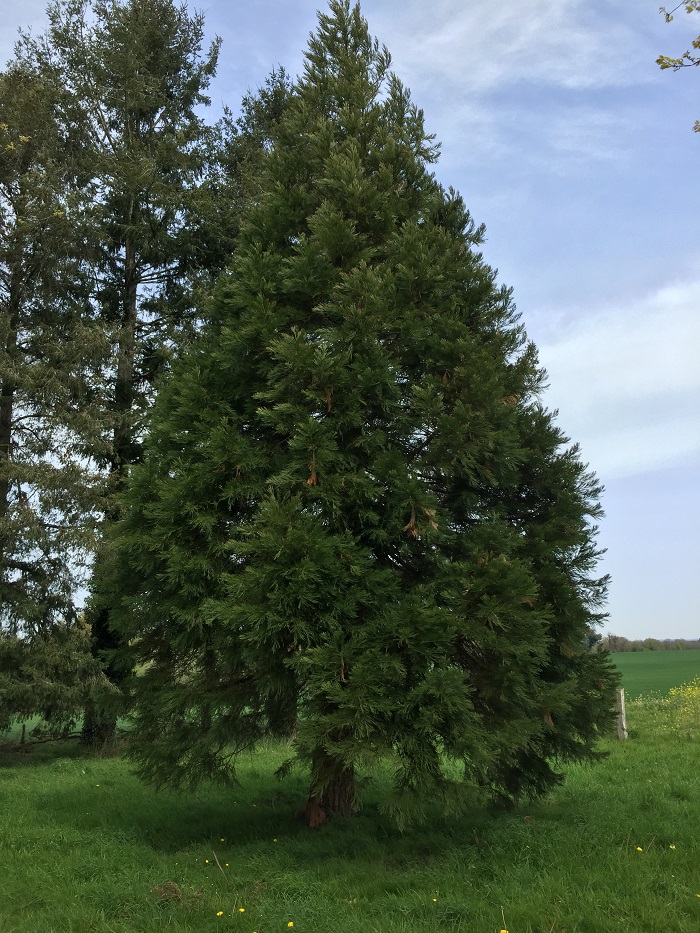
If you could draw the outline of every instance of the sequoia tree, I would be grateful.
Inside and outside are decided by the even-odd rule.
[[[486,790],[502,798],[541,794],[562,778],[556,762],[595,758],[595,739],[610,720],[614,676],[604,655],[586,651],[587,628],[598,618],[607,580],[595,578],[599,486],[537,398],[545,378],[506,289],[478,251],[483,235],[455,191],[443,189],[431,172],[437,151],[408,92],[390,71],[390,56],[371,36],[357,6],[332,0],[308,46],[306,60],[242,221],[233,261],[205,312],[209,325],[173,370],[155,405],[143,463],[133,470],[101,594],[140,674],[134,678],[135,717],[130,750],[141,776],[160,785],[192,785],[209,776],[234,777],[236,753],[268,735],[292,733],[295,758],[311,766],[307,820],[316,825],[330,811],[349,814],[356,805],[355,774],[386,759],[395,769],[394,790],[386,806],[399,822],[421,815],[427,800],[458,806]]]

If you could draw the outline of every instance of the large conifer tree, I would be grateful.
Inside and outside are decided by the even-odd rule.
[[[100,429],[88,427],[94,408],[93,378],[106,344],[88,307],[85,275],[75,254],[80,235],[79,206],[71,195],[71,176],[76,167],[69,144],[55,118],[56,87],[18,66],[0,74],[0,627],[14,633],[30,634],[65,618],[71,609],[80,557],[91,550],[97,500],[95,472],[85,458],[85,447]]]
[[[81,558],[94,551],[94,529],[100,518],[116,519],[116,497],[139,451],[157,376],[197,328],[196,293],[209,287],[229,258],[237,230],[243,189],[252,164],[267,145],[267,127],[278,121],[289,88],[283,71],[272,75],[264,91],[243,101],[243,115],[236,121],[230,113],[214,127],[203,122],[200,109],[217,60],[218,40],[203,56],[203,19],[174,0],[52,0],[48,6],[49,29],[43,36],[22,36],[13,66],[0,80],[0,325],[0,619],[10,631],[32,629],[32,620],[49,616],[62,624],[75,616],[76,540],[82,544]],[[42,523],[37,519],[38,487],[28,488],[27,464],[35,462],[40,448],[43,487],[52,486],[52,518]],[[84,730],[84,739],[99,746],[113,736],[116,715],[90,707]],[[89,614],[95,655],[103,661],[115,643],[107,625],[109,606]],[[69,405],[59,395],[69,383],[74,397]],[[118,680],[121,672],[107,664],[108,674]],[[49,494],[44,487],[40,504],[45,508]],[[56,516],[60,496],[65,514]],[[66,497],[66,480],[74,500]]]
[[[159,784],[194,784],[208,775],[233,776],[236,751],[269,734],[294,732],[295,756],[310,763],[309,822],[354,809],[356,771],[388,758],[397,772],[389,808],[399,820],[418,814],[425,800],[468,801],[472,788],[485,787],[504,798],[541,793],[560,779],[555,762],[591,757],[597,732],[608,722],[613,678],[604,657],[585,652],[586,628],[596,620],[606,583],[593,577],[599,487],[537,399],[543,376],[506,290],[477,250],[482,236],[457,194],[443,190],[430,171],[437,152],[407,91],[389,70],[389,54],[371,38],[357,6],[334,0],[309,44],[305,65],[247,211],[230,271],[221,281],[207,314],[211,325],[175,371],[156,404],[144,464],[134,470],[125,516],[117,530],[104,598],[119,605],[114,618],[141,671],[134,684],[136,711],[132,750],[142,776]]]
[[[50,29],[41,37],[23,36],[15,51],[21,64],[63,91],[54,103],[55,118],[77,149],[77,181],[84,193],[85,233],[82,255],[92,283],[90,300],[112,351],[103,357],[102,379],[101,442],[91,448],[108,475],[103,517],[109,522],[117,519],[116,495],[122,488],[132,463],[139,459],[144,428],[156,378],[172,352],[192,333],[195,318],[193,292],[212,266],[218,274],[234,239],[227,235],[231,225],[210,196],[207,181],[218,172],[219,137],[197,111],[209,102],[205,92],[216,69],[219,42],[203,52],[203,17],[172,0],[51,0],[47,8]],[[99,747],[112,739],[116,721],[113,710],[103,716],[92,706],[85,717],[84,740]],[[102,659],[115,644],[108,628],[108,605],[90,616],[95,654]],[[107,662],[110,679],[119,680],[119,671]],[[94,575],[101,573],[98,559]]]
[[[90,208],[84,250],[94,282],[92,301],[114,346],[106,374],[109,396],[109,442],[108,465],[115,488],[120,486],[139,453],[145,415],[153,390],[153,379],[173,346],[179,344],[179,331],[193,324],[192,280],[211,263],[220,269],[224,257],[205,258],[203,237],[197,235],[205,215],[216,213],[205,204],[207,175],[218,153],[213,134],[197,110],[210,102],[205,93],[216,67],[219,42],[203,52],[203,17],[172,0],[51,0],[48,6],[49,30],[39,37],[23,36],[15,51],[20,62],[64,91],[56,101],[56,118],[78,147],[78,179]]]
[[[76,153],[55,116],[60,88],[17,64],[0,75],[0,724],[27,712],[75,714],[88,687],[83,673],[90,668],[89,656],[75,663],[86,642],[74,605],[77,590],[86,583],[87,563],[94,547],[102,487],[100,472],[86,453],[98,447],[101,431],[96,376],[108,344],[88,301],[89,280],[78,254],[82,241],[82,197],[75,189]],[[86,680],[93,681],[98,673],[92,668]]]

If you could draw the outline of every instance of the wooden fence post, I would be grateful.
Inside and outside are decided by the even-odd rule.
[[[615,707],[617,715],[617,739],[628,739],[628,734],[626,721],[625,698],[624,688],[619,688],[616,692],[616,700]]]

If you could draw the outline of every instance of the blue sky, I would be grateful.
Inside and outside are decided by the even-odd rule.
[[[700,71],[661,72],[654,61],[660,53],[679,55],[700,31],[700,16],[680,13],[666,25],[655,0],[499,0],[499,4],[458,0],[366,0],[361,6],[373,33],[391,50],[394,68],[425,112],[427,128],[443,143],[437,176],[460,191],[476,220],[486,224],[485,258],[514,290],[516,303],[550,378],[545,400],[606,487],[599,543],[608,549],[601,568],[612,575],[607,630],[631,637],[700,637],[700,602],[697,566],[700,552],[700,215],[696,210],[700,137],[691,128],[700,115]],[[297,75],[320,0],[211,0],[191,6],[205,13],[207,34],[223,37],[219,73],[211,88],[214,108],[226,102],[236,112],[243,92],[260,85],[277,64]],[[0,58],[9,59],[18,26],[43,30],[45,0],[25,0],[22,5],[0,0]]]

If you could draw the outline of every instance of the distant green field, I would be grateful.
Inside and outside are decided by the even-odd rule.
[[[700,676],[700,650],[672,650],[670,651],[624,652],[612,654],[612,658],[622,674],[626,698],[632,699],[640,695],[665,694],[671,687],[686,683]]]

